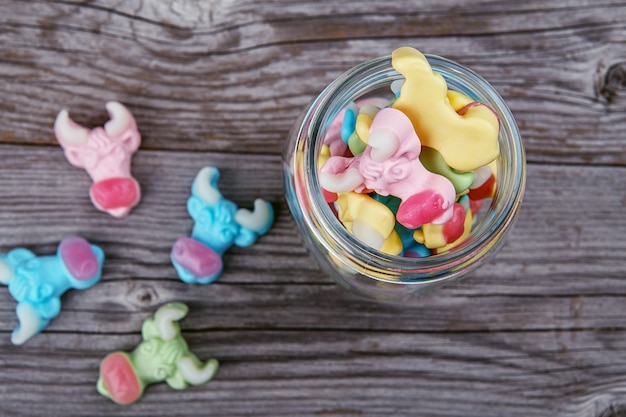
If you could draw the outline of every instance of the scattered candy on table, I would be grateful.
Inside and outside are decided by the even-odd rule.
[[[147,385],[165,381],[172,389],[181,390],[191,385],[198,385],[208,382],[215,374],[218,368],[218,361],[212,358],[203,363],[190,351],[177,322],[188,314],[188,306],[179,302],[171,302],[159,308],[152,317],[144,321],[142,328],[142,342],[131,352],[116,351],[109,354],[102,360],[100,367],[100,376],[97,383],[98,392],[119,404],[126,405],[137,401],[142,395]]]
[[[191,196],[187,202],[187,209],[195,223],[190,237],[183,237],[177,240],[173,246],[171,253],[171,260],[181,280],[187,283],[209,284],[217,279],[223,270],[222,254],[233,244],[243,247],[252,245],[258,237],[266,233],[272,225],[274,218],[273,209],[270,203],[261,199],[255,199],[253,211],[237,207],[235,203],[223,197],[217,186],[219,172],[217,168],[208,166],[200,170],[192,184]]]
[[[106,107],[111,120],[105,123],[104,128],[98,127],[90,130],[77,124],[69,118],[68,110],[62,110],[58,115],[55,122],[54,129],[57,139],[64,150],[67,159],[74,166],[85,169],[94,182],[90,189],[90,197],[94,205],[100,210],[108,213],[115,217],[125,217],[134,206],[138,204],[141,195],[139,183],[131,175],[130,168],[131,158],[138,148],[141,140],[134,117],[128,109],[119,102],[107,102]]]
[[[43,330],[61,311],[61,295],[70,289],[86,289],[96,284],[100,280],[104,258],[104,252],[97,246],[91,245],[85,239],[78,237],[68,237],[59,244],[56,255],[46,256],[37,256],[25,248],[16,248],[5,254],[0,254],[0,283],[8,286],[9,292],[18,303],[16,310],[19,323],[11,337],[12,344],[20,345]]]
[[[391,98],[371,97],[348,104],[331,123],[323,142],[318,162],[320,183],[323,196],[346,229],[361,241],[384,253],[408,257],[422,257],[445,252],[462,243],[469,235],[483,201],[493,197],[496,191],[496,160],[499,155],[499,119],[491,108],[457,91],[449,90],[443,77],[432,69],[423,54],[413,48],[403,47],[392,51],[391,64],[405,78],[391,84]]]

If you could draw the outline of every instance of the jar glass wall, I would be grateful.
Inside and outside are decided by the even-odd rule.
[[[481,265],[501,246],[515,219],[521,204],[525,183],[525,155],[516,123],[506,103],[489,83],[469,69],[442,57],[425,55],[432,69],[442,75],[450,90],[455,90],[487,105],[496,112],[500,122],[499,140],[500,154],[497,160],[496,191],[488,206],[475,221],[472,231],[462,244],[446,252],[422,258],[410,258],[385,254],[363,243],[348,232],[333,212],[324,198],[319,182],[318,161],[324,138],[332,122],[348,104],[366,97],[389,96],[392,82],[404,79],[392,66],[390,56],[377,58],[354,67],[336,79],[305,109],[290,132],[283,157],[284,183],[287,203],[306,245],[324,270],[340,284],[354,293],[379,301],[401,301],[456,280]]]

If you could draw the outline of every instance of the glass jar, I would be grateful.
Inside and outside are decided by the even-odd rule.
[[[341,75],[323,90],[304,111],[291,130],[283,156],[284,185],[288,206],[308,248],[325,271],[340,284],[352,292],[380,302],[394,302],[407,300],[417,295],[455,281],[481,265],[500,248],[512,226],[520,207],[524,191],[526,171],[524,150],[516,123],[508,107],[493,87],[480,76],[459,64],[439,56],[425,55],[433,70],[441,74],[450,90],[455,90],[489,106],[497,113],[500,121],[499,140],[500,154],[497,160],[497,175],[495,195],[475,223],[470,234],[462,244],[444,253],[421,258],[408,258],[385,254],[361,242],[346,230],[326,202],[319,183],[318,160],[325,135],[331,123],[349,103],[384,92],[388,97],[392,82],[404,79],[392,66],[390,56],[380,57],[360,64]]]

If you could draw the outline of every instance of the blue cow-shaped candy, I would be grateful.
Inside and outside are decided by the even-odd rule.
[[[70,289],[86,289],[96,284],[101,277],[104,254],[101,248],[90,244],[85,239],[78,237],[68,237],[59,244],[56,255],[38,256],[24,248],[16,248],[5,254],[0,254],[0,283],[8,286],[9,292],[18,303],[16,309],[19,324],[12,333],[11,340],[13,344],[20,345],[43,330],[60,312],[61,308],[60,296]]]
[[[255,199],[253,211],[237,207],[235,203],[224,198],[217,187],[220,172],[214,167],[204,167],[197,175],[192,185],[191,196],[187,202],[187,210],[195,222],[191,236],[178,239],[173,246],[171,253],[171,260],[181,280],[187,283],[195,283],[206,284],[213,282],[219,277],[223,269],[222,255],[228,248],[234,244],[241,247],[252,245],[260,235],[265,234],[272,225],[274,217],[271,204],[261,199]]]

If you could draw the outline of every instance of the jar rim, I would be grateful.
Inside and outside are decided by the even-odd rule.
[[[495,88],[475,72],[449,59],[431,54],[424,54],[432,69],[443,76],[449,88],[456,89],[469,96],[490,106],[497,114],[500,121],[498,140],[500,145],[496,193],[485,215],[472,229],[470,236],[460,245],[446,252],[421,258],[411,258],[386,254],[365,244],[349,233],[331,210],[323,196],[318,176],[317,162],[324,136],[330,124],[347,103],[403,77],[391,65],[391,55],[383,56],[366,61],[346,71],[329,84],[315,99],[304,117],[309,122],[301,133],[309,138],[304,147],[304,190],[310,201],[310,207],[324,232],[317,236],[328,251],[347,257],[347,262],[360,268],[364,263],[375,279],[406,282],[430,281],[468,268],[502,242],[518,212],[525,188],[525,155],[518,128],[510,110]]]

